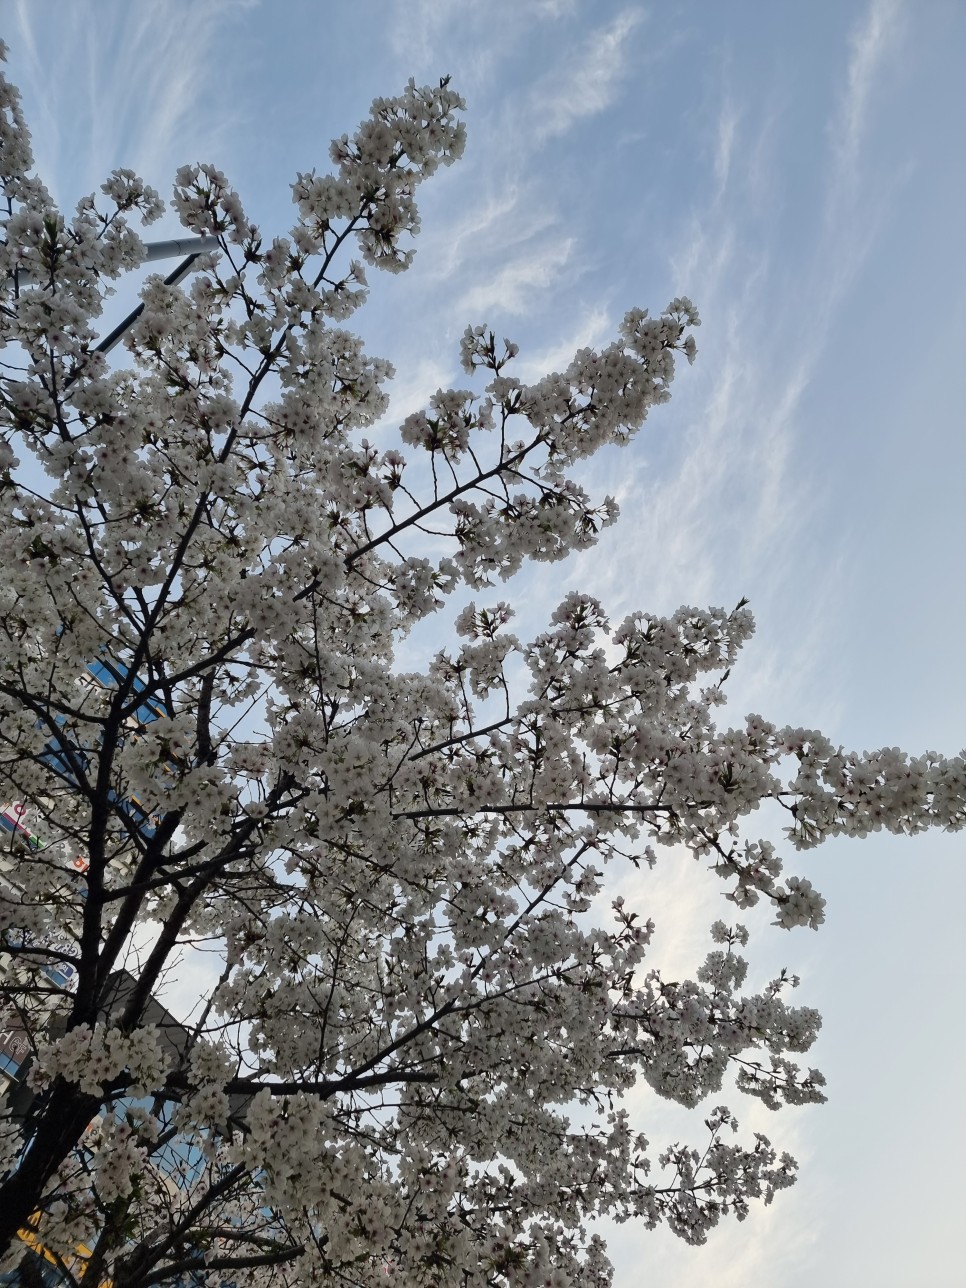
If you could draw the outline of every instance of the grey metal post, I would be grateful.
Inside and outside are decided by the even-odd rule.
[[[187,258],[164,280],[167,285],[175,285],[186,276],[194,263],[201,255],[219,248],[219,238],[213,234],[186,238],[164,240],[146,244],[145,262],[151,262],[184,254]],[[143,302],[103,339],[95,347],[95,351],[106,353],[116,346],[130,326],[134,323],[144,310]],[[33,285],[35,280],[26,270],[16,270],[15,279],[18,287]]]
[[[210,250],[217,249],[219,245],[218,238],[214,236],[206,236],[193,239],[167,241],[150,244],[147,248],[147,261],[165,258],[181,253],[187,248],[190,252],[178,267],[164,279],[166,285],[176,285],[187,275],[195,261],[203,254]],[[95,346],[95,352],[107,353],[118,344],[127,330],[141,315],[145,307],[142,301],[126,318]]]

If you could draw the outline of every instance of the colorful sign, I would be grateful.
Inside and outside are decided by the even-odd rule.
[[[89,865],[87,857],[76,851],[76,847],[66,842],[58,842],[47,846],[40,837],[30,831],[26,823],[28,808],[21,800],[0,805],[0,831],[12,833],[32,851],[46,849],[52,854],[62,854],[65,868],[80,873],[86,872]]]

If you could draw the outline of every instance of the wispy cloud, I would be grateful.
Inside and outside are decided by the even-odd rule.
[[[57,9],[57,21],[70,32],[50,49],[50,6],[33,6],[18,0],[10,75],[21,87],[28,103],[38,171],[65,205],[98,185],[112,168],[123,164],[140,171],[148,181],[167,188],[176,166],[191,158],[223,154],[240,116],[230,93],[217,94],[210,72],[227,23],[257,6],[258,0],[214,0],[202,5],[177,0],[160,7],[83,0]],[[76,150],[77,120],[84,122],[85,149]],[[230,87],[230,75],[223,74],[222,89]]]
[[[529,253],[536,245],[550,237],[562,221],[560,215],[546,203],[539,189],[521,177],[503,178],[499,189],[478,193],[470,187],[463,190],[463,198],[450,220],[424,236],[421,248],[426,262],[425,272],[428,280],[445,281],[452,287],[454,279],[471,283],[476,277],[490,272],[490,265],[502,264],[507,257],[526,249]]]
[[[742,97],[725,87],[711,132],[713,140],[705,203],[696,207],[687,232],[672,256],[672,279],[697,300],[706,324],[698,334],[699,360],[693,377],[676,390],[670,414],[684,433],[680,448],[663,448],[660,468],[648,460],[648,430],[630,460],[594,474],[602,487],[615,492],[622,509],[619,551],[608,533],[598,548],[577,560],[574,581],[605,586],[622,606],[628,589],[627,565],[633,565],[635,592],[664,611],[685,595],[693,602],[725,603],[750,592],[758,614],[786,612],[795,599],[785,571],[809,558],[808,530],[824,499],[794,473],[794,447],[802,439],[801,412],[842,304],[869,249],[875,223],[868,200],[850,179],[862,166],[866,139],[873,128],[872,104],[900,30],[898,0],[873,0],[852,34],[844,85],[828,127],[834,146],[817,204],[835,215],[822,222],[799,277],[800,308],[787,313],[769,248],[777,233],[768,188],[779,180],[767,143],[776,133],[779,103],[761,104],[750,114]],[[827,626],[826,614],[841,610],[841,567],[827,551],[820,595],[782,636],[780,661],[756,641],[755,691],[758,705],[773,697],[789,710],[810,691],[825,714],[835,712],[837,698],[816,682],[814,645]],[[748,238],[749,215],[764,221],[759,242]],[[758,158],[754,166],[734,164],[737,156]]]
[[[719,200],[728,183],[734,154],[739,122],[739,114],[731,98],[726,98],[719,115],[714,160],[714,172],[716,184],[716,196]]]
[[[390,401],[387,413],[369,432],[369,439],[378,442],[384,433],[392,433],[407,416],[426,407],[429,399],[439,388],[447,386],[454,375],[452,365],[434,356],[420,355],[413,358],[388,386]]]
[[[536,6],[539,13],[555,20],[567,16],[571,16],[576,13],[578,0],[537,0]]]
[[[38,52],[30,22],[28,0],[15,0],[15,8],[17,33],[29,58],[34,62],[38,61]]]
[[[826,186],[823,221],[826,250],[821,262],[828,266],[823,274],[824,291],[816,306],[821,322],[814,334],[822,343],[833,314],[867,258],[888,201],[889,190],[901,181],[901,172],[876,176],[874,189],[861,155],[871,125],[873,100],[883,81],[892,55],[897,51],[902,28],[902,0],[870,0],[867,10],[854,27],[849,40],[850,51],[843,93],[829,120],[828,130],[831,141],[831,155]]]
[[[631,32],[642,22],[644,15],[641,9],[629,8],[622,11],[606,28],[595,35],[571,55],[563,65],[544,76],[534,89],[532,98],[534,116],[540,123],[537,131],[538,137],[545,138],[564,133],[577,121],[605,110],[616,99],[620,86],[631,67],[630,52],[627,40]]]
[[[562,370],[568,366],[577,351],[583,348],[600,346],[612,340],[615,328],[612,317],[603,307],[597,306],[581,313],[571,331],[555,340],[550,346],[531,352],[521,352],[519,359],[514,363],[513,374],[526,382],[539,380],[549,372]]]
[[[443,33],[462,7],[459,0],[412,0],[397,9],[389,34],[391,46],[396,57],[417,69],[431,61],[437,53]]]
[[[855,27],[850,42],[851,49],[845,90],[841,108],[834,122],[838,169],[842,177],[850,173],[859,151],[868,122],[871,97],[889,56],[896,48],[900,31],[903,0],[872,0],[863,19]]]
[[[534,293],[551,289],[570,260],[574,245],[573,237],[558,237],[540,246],[528,246],[521,255],[507,262],[493,275],[473,285],[460,296],[459,307],[461,312],[474,316],[497,310],[501,313],[520,316],[532,311]]]
[[[484,6],[468,6],[464,0],[408,0],[407,4],[394,7],[388,32],[390,48],[397,59],[413,73],[422,74],[443,64],[448,69],[458,64],[460,86],[479,85],[484,96],[494,77],[518,49],[528,30],[537,25],[561,23],[580,18],[581,0],[530,0],[522,5],[516,0],[491,0]]]

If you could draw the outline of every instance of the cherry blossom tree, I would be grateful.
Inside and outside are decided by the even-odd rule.
[[[713,924],[708,955],[692,981],[670,982],[647,959],[653,924],[606,889],[607,866],[654,864],[657,846],[684,850],[714,866],[734,913],[764,899],[783,928],[821,925],[824,899],[741,823],[765,801],[786,811],[788,846],[805,851],[831,835],[963,826],[966,777],[963,758],[846,753],[816,731],[776,727],[754,714],[732,729],[714,723],[727,673],[754,627],[747,606],[634,614],[613,627],[592,596],[569,594],[531,643],[511,633],[512,608],[490,590],[531,560],[553,561],[591,545],[618,511],[580,486],[580,464],[605,444],[627,443],[669,392],[677,355],[695,359],[696,308],[679,298],[658,315],[629,311],[612,343],[529,385],[512,375],[517,346],[470,326],[459,349],[468,388],[437,392],[383,451],[365,437],[386,411],[391,369],[342,326],[365,299],[367,269],[405,270],[411,260],[418,184],[462,152],[461,100],[447,82],[377,101],[359,131],[332,144],[333,173],[297,176],[291,233],[269,240],[250,221],[224,174],[205,164],[178,171],[173,202],[186,231],[219,239],[183,287],[149,276],[122,360],[109,364],[96,330],[108,284],[144,257],[135,225],[161,216],[159,195],[125,170],[65,218],[35,176],[16,90],[0,84],[0,178],[3,184],[0,433],[0,791],[34,821],[12,831],[0,896],[6,967],[0,1005],[31,1051],[21,1087],[1,1105],[0,1247],[15,1266],[30,1228],[67,1277],[122,1288],[199,1280],[239,1284],[607,1285],[611,1274],[594,1216],[667,1224],[689,1242],[795,1181],[796,1163],[761,1134],[745,1141],[719,1095],[725,1078],[773,1108],[822,1101],[822,1073],[792,1059],[812,1046],[820,1016],[788,1001],[793,975],[745,993],[747,930],[730,916]],[[707,1103],[697,1146],[650,1150],[621,1098],[640,1082],[688,1108]],[[451,641],[421,674],[396,667],[392,650],[415,624],[444,611],[461,586],[480,596],[452,617]],[[186,944],[208,949],[204,994],[175,1036],[161,1021],[165,977]]]

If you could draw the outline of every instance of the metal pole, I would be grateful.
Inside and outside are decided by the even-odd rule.
[[[145,262],[152,262],[159,259],[172,258],[178,255],[196,255],[219,249],[219,238],[214,235],[206,235],[160,241],[146,244]]]
[[[117,345],[125,333],[143,313],[145,305],[142,301],[126,318],[95,346],[94,352],[107,353]],[[189,255],[175,270],[164,279],[166,285],[176,285],[187,275],[195,261],[204,251],[197,251]],[[191,243],[166,242],[156,244],[160,246],[172,246],[191,245]],[[217,238],[205,239],[205,241],[212,240],[217,247]],[[161,253],[153,258],[162,258]]]
[[[203,254],[219,248],[219,238],[213,234],[180,239],[170,239],[146,244],[145,262],[152,262],[182,254],[187,256],[179,266],[165,280],[166,285],[175,285],[186,276],[194,262]],[[106,353],[115,347],[129,327],[134,323],[144,310],[143,302],[103,339],[95,347],[96,352]],[[35,279],[25,270],[15,270],[14,277],[17,287],[33,285]]]
[[[219,238],[213,234],[186,238],[165,240],[146,244],[145,262],[150,262],[179,255],[189,255],[194,258],[201,254],[219,249]],[[16,269],[14,275],[19,286],[28,286],[36,284],[36,278],[25,269]]]

